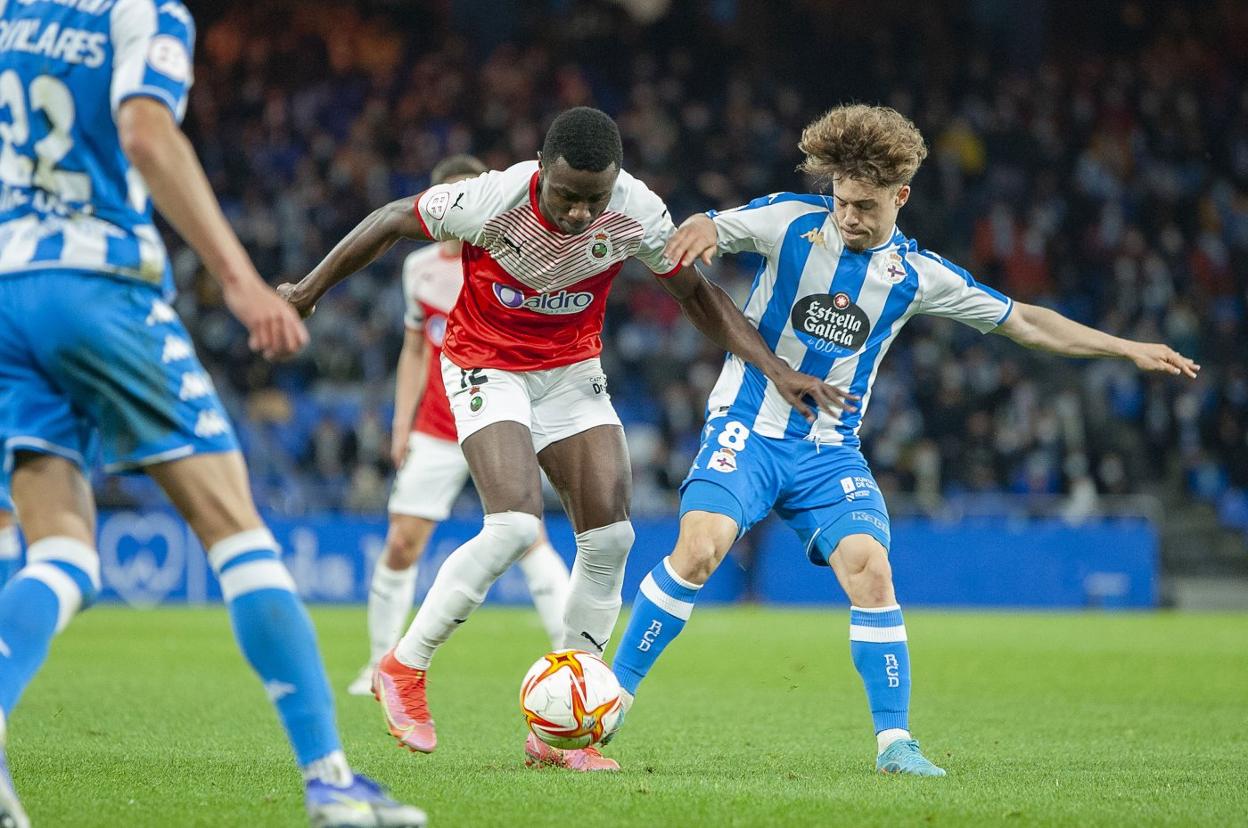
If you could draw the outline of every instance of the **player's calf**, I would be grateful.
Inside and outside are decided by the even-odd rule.
[[[622,604],[621,591],[626,559],[636,537],[631,522],[624,520],[576,534],[577,553],[570,577],[569,590],[564,615],[563,647],[582,650],[600,655],[604,653]]]
[[[0,640],[4,645],[0,650],[0,714],[6,717],[11,713],[21,694],[46,658],[52,638],[66,627],[75,614],[91,603],[99,589],[99,561],[94,549],[79,541],[68,537],[55,536],[38,539],[28,548],[28,563],[0,593]]]
[[[330,688],[320,657],[311,621],[295,592],[293,579],[280,561],[276,541],[267,529],[257,528],[231,536],[212,545],[208,552],[209,561],[219,580],[237,642],[247,660],[259,676],[287,734],[306,779],[318,778],[336,785],[348,784],[352,776],[341,750]]]
[[[640,684],[666,647],[680,632],[691,615],[700,588],[721,560],[736,536],[736,521],[724,515],[696,511],[686,513],[681,519],[681,533],[674,553],[654,567],[643,580],[635,599],[629,623],[616,651],[613,667],[630,706]],[[677,554],[681,556],[683,572],[676,567]]]

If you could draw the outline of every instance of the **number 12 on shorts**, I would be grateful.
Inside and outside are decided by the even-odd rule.
[[[461,369],[461,389],[467,389],[471,387],[483,385],[487,383],[488,379],[481,369],[475,368],[473,369]]]

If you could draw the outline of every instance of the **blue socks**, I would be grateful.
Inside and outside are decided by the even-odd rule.
[[[876,733],[892,730],[908,730],[908,715],[911,684],[910,665],[903,617],[899,605],[868,609],[851,607],[850,624],[850,646],[853,662],[863,681]]]
[[[615,654],[613,669],[623,689],[633,695],[666,646],[680,633],[692,612],[699,587],[680,578],[671,567],[668,558],[664,558],[643,580],[634,602],[631,618]]]
[[[66,537],[48,537],[34,543],[28,549],[28,563],[0,593],[0,710],[7,719],[26,687],[46,658],[52,638],[67,625],[75,613],[92,601],[99,589],[99,562],[95,551],[79,541]]]
[[[294,582],[278,557],[276,541],[267,529],[255,529],[240,533],[214,544],[207,556],[220,581],[236,638],[246,659],[260,677],[286,731],[301,768],[319,767],[315,775],[344,785],[343,774],[350,774],[341,755],[332,697],[310,619],[295,592]]]

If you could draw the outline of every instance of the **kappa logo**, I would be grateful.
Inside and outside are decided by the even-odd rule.
[[[813,229],[801,235],[800,237],[815,247],[825,248],[827,245],[826,237],[823,231],[819,229]]]

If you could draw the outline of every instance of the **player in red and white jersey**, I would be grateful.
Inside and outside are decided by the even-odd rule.
[[[428,750],[434,739],[426,698],[426,672],[435,651],[483,600],[489,587],[537,538],[542,510],[539,470],[544,470],[562,500],[576,532],[577,554],[564,619],[563,646],[602,654],[618,615],[625,560],[635,535],[628,519],[631,473],[623,430],[610,400],[599,359],[604,306],[610,285],[627,258],[638,257],[677,301],[690,321],[716,344],[758,368],[803,416],[813,417],[809,404],[838,409],[847,396],[813,377],[795,371],[773,353],[728,296],[693,269],[672,265],[662,251],[674,228],[662,199],[622,169],[622,143],[615,121],[598,110],[580,106],[562,113],[552,122],[537,160],[395,201],[371,213],[304,280],[279,290],[304,315],[331,286],[374,260],[401,238],[464,241],[465,286],[449,320],[441,365],[459,438],[486,513],[482,531],[448,557],[407,633],[378,666],[378,689],[390,732],[413,750]],[[529,735],[525,748],[528,763],[557,765],[583,771],[619,769],[593,748],[559,752]]]
[[[398,641],[413,602],[418,570],[416,565],[438,523],[446,519],[470,472],[457,442],[455,425],[441,376],[440,359],[447,320],[463,286],[462,242],[450,241],[427,246],[407,255],[402,268],[402,284],[405,301],[405,335],[397,370],[391,453],[397,472],[388,506],[389,524],[384,551],[374,568],[367,600],[370,660],[347,688],[351,695],[372,695],[372,677],[378,662]],[[555,647],[561,646],[564,608],[569,582],[568,569],[543,533],[519,562],[541,620]],[[473,156],[459,155],[442,160],[432,171],[433,184],[452,183],[481,174],[487,167]]]

